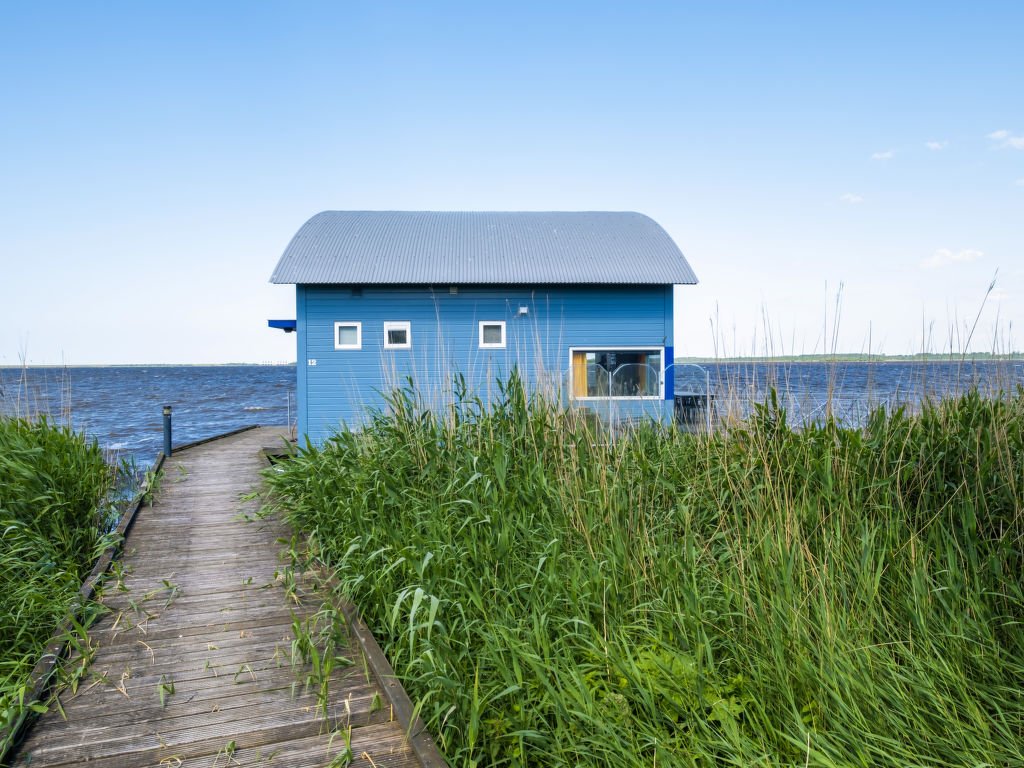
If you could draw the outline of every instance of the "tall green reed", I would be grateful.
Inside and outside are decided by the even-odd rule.
[[[79,589],[101,551],[109,544],[113,510],[104,501],[117,478],[117,469],[107,465],[99,445],[65,427],[56,426],[43,416],[34,421],[0,416],[0,732],[5,732],[33,703],[29,694],[32,688],[31,673],[60,624],[75,603]],[[0,743],[0,754],[9,745]]]
[[[358,604],[446,754],[455,765],[1008,765],[1024,763],[1024,599],[1020,575],[1024,566],[1024,391],[1000,400],[969,393],[954,401],[926,404],[919,414],[875,412],[864,430],[844,430],[831,421],[794,432],[774,399],[728,435],[692,436],[651,424],[610,445],[593,422],[529,395],[514,374],[486,404],[457,383],[455,403],[444,413],[426,408],[411,387],[393,392],[364,432],[345,432],[268,472],[267,485],[292,521],[309,535],[310,554],[334,570],[341,594]]]

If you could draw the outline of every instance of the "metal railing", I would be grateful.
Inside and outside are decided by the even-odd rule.
[[[688,363],[672,363],[666,366],[666,380],[671,370],[673,382],[673,416],[678,423],[695,425],[702,409],[704,411],[703,418],[705,428],[709,435],[712,430],[714,403],[714,396],[711,388],[710,371],[699,365]]]

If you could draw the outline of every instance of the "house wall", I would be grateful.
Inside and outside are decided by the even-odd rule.
[[[515,364],[531,386],[540,381],[555,389],[570,369],[570,347],[613,347],[646,346],[665,348],[666,365],[672,362],[672,286],[460,286],[453,296],[448,288],[363,286],[360,295],[343,286],[297,285],[298,431],[317,443],[342,426],[356,427],[366,419],[366,408],[381,405],[381,392],[403,383],[410,376],[428,402],[443,403],[453,375],[460,372],[485,399],[495,393],[495,380],[507,374]],[[671,410],[671,382],[666,382],[666,400],[612,401],[615,415],[648,415],[665,419]],[[361,350],[335,350],[334,323],[341,321],[362,323]],[[412,349],[384,349],[384,321],[410,321]],[[479,324],[482,320],[506,322],[506,349],[479,349]],[[590,405],[605,414],[609,403],[594,401]],[[527,306],[530,314],[518,316],[519,306]]]

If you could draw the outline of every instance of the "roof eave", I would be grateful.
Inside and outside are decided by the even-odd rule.
[[[441,279],[429,281],[387,281],[339,280],[303,280],[279,279],[272,277],[269,282],[278,285],[334,285],[357,286],[420,286],[425,287],[441,285],[452,286],[503,286],[526,285],[545,285],[565,287],[580,286],[654,286],[677,285],[695,285],[699,283],[698,279],[690,279],[666,281],[586,281],[582,280],[570,282],[532,281],[475,281],[471,282]]]

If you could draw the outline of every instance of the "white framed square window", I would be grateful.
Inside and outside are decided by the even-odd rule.
[[[481,321],[479,324],[479,347],[483,348],[502,349],[506,347],[506,323],[503,321]]]
[[[397,321],[385,321],[383,325],[384,327],[384,348],[389,349],[407,349],[411,348],[411,323],[407,321],[395,322]]]
[[[350,322],[342,321],[334,323],[334,348],[337,350],[354,350],[361,349],[361,322]]]

